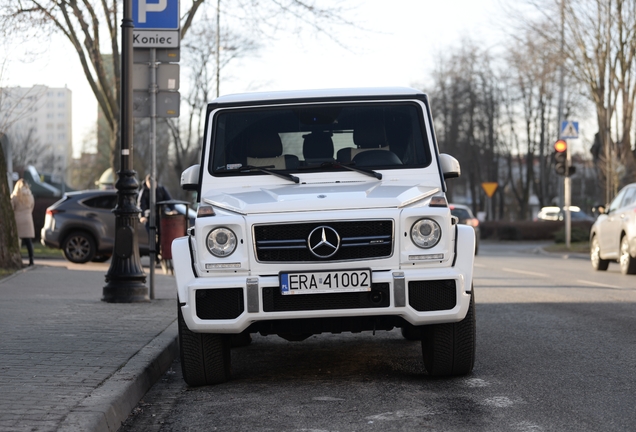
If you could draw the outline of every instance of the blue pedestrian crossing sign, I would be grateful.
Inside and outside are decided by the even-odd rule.
[[[575,121],[567,120],[566,121],[562,121],[561,125],[560,136],[561,139],[579,139],[579,123]]]

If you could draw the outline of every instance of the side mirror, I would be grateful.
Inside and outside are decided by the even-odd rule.
[[[190,167],[182,172],[180,182],[182,189],[189,191],[194,191],[198,190],[198,186],[200,170],[200,165],[198,164]]]
[[[444,179],[455,178],[459,177],[461,173],[460,163],[453,157],[447,154],[439,154],[439,158]]]

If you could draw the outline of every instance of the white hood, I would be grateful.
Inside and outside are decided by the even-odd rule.
[[[204,196],[202,201],[217,207],[243,214],[253,214],[287,212],[291,210],[300,212],[305,211],[393,208],[403,207],[431,196],[438,192],[441,188],[414,184],[388,184],[384,182],[361,182],[348,184],[337,183],[327,184],[323,183],[317,184],[282,185],[263,187],[245,187],[226,189],[223,193]]]

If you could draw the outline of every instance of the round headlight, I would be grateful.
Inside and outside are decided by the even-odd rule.
[[[431,248],[437,244],[440,241],[442,232],[438,223],[431,219],[421,219],[414,223],[411,229],[411,236],[412,240],[418,247],[426,249]]]
[[[237,243],[236,235],[229,228],[220,227],[212,230],[207,236],[206,245],[211,254],[217,257],[226,257],[230,255],[235,251]]]

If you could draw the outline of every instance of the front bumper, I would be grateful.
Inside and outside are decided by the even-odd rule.
[[[197,277],[193,269],[188,237],[184,237],[174,240],[172,248],[174,263],[179,302],[185,322],[191,331],[213,333],[239,333],[256,323],[286,320],[320,319],[324,320],[363,317],[397,317],[413,325],[421,325],[461,321],[466,316],[472,293],[472,279],[474,259],[474,234],[471,227],[459,227],[457,241],[459,245],[454,265],[449,267],[411,268],[372,272],[373,292],[357,294],[348,303],[341,294],[310,294],[286,296],[280,303],[278,275],[231,275],[208,277]],[[328,297],[319,298],[313,296],[342,296],[337,298],[335,306]],[[325,305],[316,309],[316,302]]]

